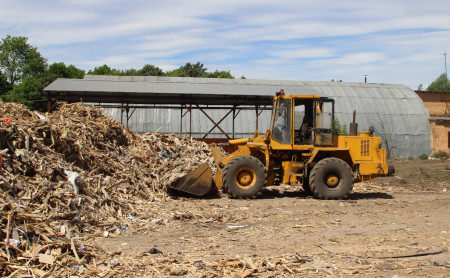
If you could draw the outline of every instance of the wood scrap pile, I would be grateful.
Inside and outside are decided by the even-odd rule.
[[[57,111],[44,115],[29,111],[25,106],[0,101],[0,118],[10,118],[13,122],[0,121],[0,202],[2,206],[0,225],[0,275],[4,277],[13,274],[43,276],[49,273],[58,276],[78,275],[78,270],[71,267],[75,264],[81,266],[91,264],[95,251],[92,246],[81,244],[86,237],[100,235],[110,226],[118,226],[136,213],[135,206],[141,202],[164,200],[165,186],[175,178],[181,176],[204,162],[212,163],[209,146],[185,136],[155,134],[137,135],[127,130],[118,122],[111,118],[104,116],[100,108],[84,106],[80,104],[61,104]]]

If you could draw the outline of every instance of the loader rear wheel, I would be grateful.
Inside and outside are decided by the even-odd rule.
[[[353,188],[353,174],[352,170],[348,164],[342,160],[337,158],[325,158],[317,163],[312,170],[309,178],[311,191],[315,197],[322,199],[343,199],[347,198]]]
[[[236,157],[227,163],[223,171],[223,175],[222,179],[224,187],[232,198],[249,198],[253,197],[260,192],[263,187],[267,185],[267,172],[262,162],[253,156],[246,155]]]

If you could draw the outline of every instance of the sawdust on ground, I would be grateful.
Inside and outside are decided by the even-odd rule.
[[[450,219],[448,215],[450,208],[450,161],[394,161],[397,171],[396,176],[376,179],[370,182],[355,184],[355,190],[348,200],[334,201],[318,200],[309,196],[301,189],[286,186],[267,188],[259,198],[248,200],[230,199],[222,194],[216,198],[203,199],[182,197],[167,198],[163,203],[147,204],[146,223],[110,238],[97,238],[94,243],[106,251],[105,264],[114,257],[123,267],[132,265],[129,275],[158,276],[187,275],[197,277],[275,277],[324,276],[387,277],[415,277],[419,276],[447,277],[450,265]]]

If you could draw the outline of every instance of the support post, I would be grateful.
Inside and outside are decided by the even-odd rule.
[[[190,120],[190,127],[189,132],[191,138],[192,136],[192,105],[191,103],[189,108]]]
[[[181,105],[180,110],[180,128],[179,132],[182,133],[182,127],[183,113],[183,105]]]
[[[123,126],[123,119],[124,105],[123,100],[121,103],[121,123]]]
[[[126,107],[126,128],[130,127],[129,126],[129,105],[127,102]]]
[[[255,105],[255,107],[256,111],[255,109],[256,115],[256,130],[258,130],[258,120],[259,116],[258,109],[258,105]]]
[[[233,105],[233,112],[232,127],[232,136],[234,140],[235,137],[235,126],[236,110],[236,105]]]
[[[50,113],[51,107],[51,97],[49,92],[47,95],[47,112]]]

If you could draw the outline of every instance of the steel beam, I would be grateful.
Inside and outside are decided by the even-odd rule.
[[[197,105],[198,109],[215,125],[228,139],[231,139],[229,135],[212,119],[204,110]]]
[[[208,131],[209,132],[202,137],[205,138],[217,127],[218,127],[219,124],[232,112],[234,111],[232,110],[231,110],[223,117],[222,118],[216,125],[217,126],[215,126]]]

